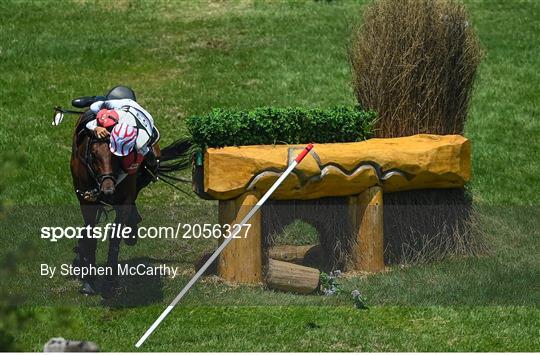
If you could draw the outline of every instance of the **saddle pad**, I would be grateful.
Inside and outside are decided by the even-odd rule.
[[[127,174],[131,175],[137,173],[138,170],[140,165],[144,159],[144,157],[142,154],[135,152],[137,151],[133,151],[126,156],[122,157],[121,162],[122,168]]]

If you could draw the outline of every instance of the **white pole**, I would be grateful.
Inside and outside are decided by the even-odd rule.
[[[230,236],[226,238],[197,272],[174,299],[171,303],[161,314],[139,340],[135,345],[138,349],[173,309],[177,304],[189,290],[198,280],[224,249],[236,236],[252,217],[292,171],[302,160],[309,152],[313,148],[313,144],[308,144],[304,149],[288,167],[285,171],[256,204],[241,221],[233,231]]]

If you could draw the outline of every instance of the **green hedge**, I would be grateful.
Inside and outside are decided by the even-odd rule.
[[[356,107],[348,107],[342,106],[328,109],[282,108],[265,107],[248,110],[215,109],[208,114],[192,116],[187,121],[188,128],[195,144],[202,148],[214,147],[267,144],[296,144],[312,142],[319,143],[347,142],[364,140],[371,137],[376,113],[364,111]]]

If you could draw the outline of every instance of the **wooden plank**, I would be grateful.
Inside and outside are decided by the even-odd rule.
[[[271,259],[269,259],[268,268],[265,279],[268,287],[274,289],[305,294],[309,294],[314,292],[319,288],[320,273],[318,269],[311,268],[287,262]]]
[[[349,216],[351,225],[356,236],[356,241],[352,250],[351,258],[351,262],[348,268],[353,270],[371,272],[379,272],[384,270],[384,247],[383,224],[383,192],[381,187],[377,186],[368,189],[356,196],[349,197]]]
[[[235,239],[224,249],[220,255],[218,263],[218,275],[228,281],[251,284],[262,283],[262,248],[261,225],[261,213],[259,210],[251,219],[248,223],[251,224],[249,231],[245,228],[238,234],[242,238]],[[242,194],[238,199],[219,202],[219,223],[222,225],[230,225],[232,230],[235,224],[239,223],[242,219],[259,200],[259,195],[253,192]]]
[[[313,199],[330,196],[346,196],[358,194],[370,187],[380,185],[387,192],[429,188],[443,188],[462,187],[471,177],[471,146],[467,139],[459,135],[450,135],[444,136],[423,134],[409,137],[374,139],[352,143],[316,144],[314,149],[274,193],[272,199]],[[201,182],[205,186],[196,188],[202,197],[223,200],[235,198],[247,191],[255,191],[264,192],[275,182],[281,172],[285,170],[289,162],[304,146],[270,145],[259,146],[228,147],[206,150],[204,158],[204,176]]]

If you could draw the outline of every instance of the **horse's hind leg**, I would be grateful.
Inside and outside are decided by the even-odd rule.
[[[78,240],[78,244],[75,250],[77,255],[73,263],[74,266],[90,268],[96,264],[96,256],[97,240],[87,233],[89,231],[85,229],[83,238]],[[96,225],[97,213],[100,206],[87,204],[81,204],[80,206],[84,221],[85,226],[89,226],[92,228]],[[93,295],[97,293],[95,285],[95,275],[90,274],[81,278],[82,284],[80,289],[80,293]]]

